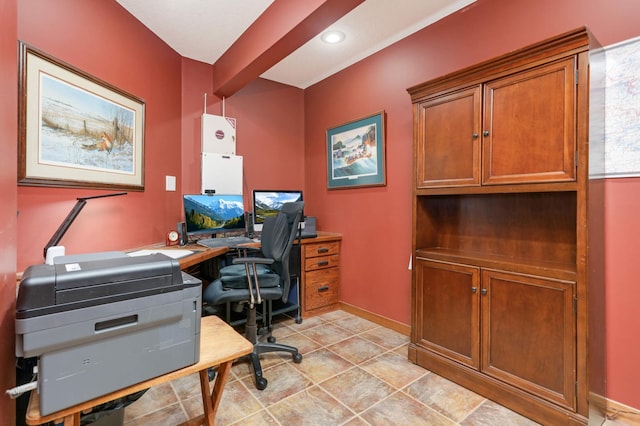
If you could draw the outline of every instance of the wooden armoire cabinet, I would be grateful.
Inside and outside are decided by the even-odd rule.
[[[544,424],[584,424],[588,415],[587,328],[589,142],[589,50],[591,37],[586,29],[579,29],[511,53],[409,88],[414,112],[413,266],[410,360]]]

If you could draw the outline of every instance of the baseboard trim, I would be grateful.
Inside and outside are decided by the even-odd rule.
[[[640,426],[640,410],[607,398],[601,395],[593,393],[590,393],[590,400],[595,407],[600,413],[605,412],[607,420],[615,420],[630,426]]]
[[[339,306],[340,309],[365,319],[377,324],[393,330],[406,336],[410,336],[410,326],[363,309],[340,301]]]

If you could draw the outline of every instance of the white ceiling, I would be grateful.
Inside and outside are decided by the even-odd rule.
[[[318,35],[260,76],[264,78],[304,89],[407,36],[474,2],[476,0],[366,0],[346,15],[327,28],[341,31],[347,35],[345,41],[337,45],[328,45],[321,41]],[[212,65],[274,0],[115,0],[182,56]]]

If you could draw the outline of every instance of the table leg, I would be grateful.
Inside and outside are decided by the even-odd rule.
[[[213,390],[211,394],[211,400],[212,408],[214,415],[217,411],[222,395],[223,390],[226,383],[233,363],[232,361],[228,361],[228,362],[221,364],[218,368],[215,381]],[[204,375],[208,378],[207,374]]]
[[[201,425],[214,426],[215,422],[215,416],[221,400],[223,390],[228,378],[233,361],[229,361],[220,365],[217,370],[213,391],[210,390],[208,370],[206,369],[199,372],[201,390],[204,412],[203,416],[193,419],[182,424],[181,426]]]
[[[202,424],[208,426],[214,426],[215,422],[215,412],[213,408],[212,401],[210,397],[210,389],[208,375],[208,370],[205,369],[199,372],[201,391],[202,403],[203,401],[204,414]]]
[[[80,413],[78,412],[76,413],[70,414],[63,418],[63,425],[66,426],[80,426]]]

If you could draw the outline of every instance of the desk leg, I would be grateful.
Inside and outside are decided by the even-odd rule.
[[[208,370],[203,370],[199,372],[202,398],[204,410],[203,418],[201,424],[208,426],[215,426],[215,417],[222,395],[223,390],[228,378],[232,364],[232,360],[219,366],[217,372],[212,393],[209,384]]]

